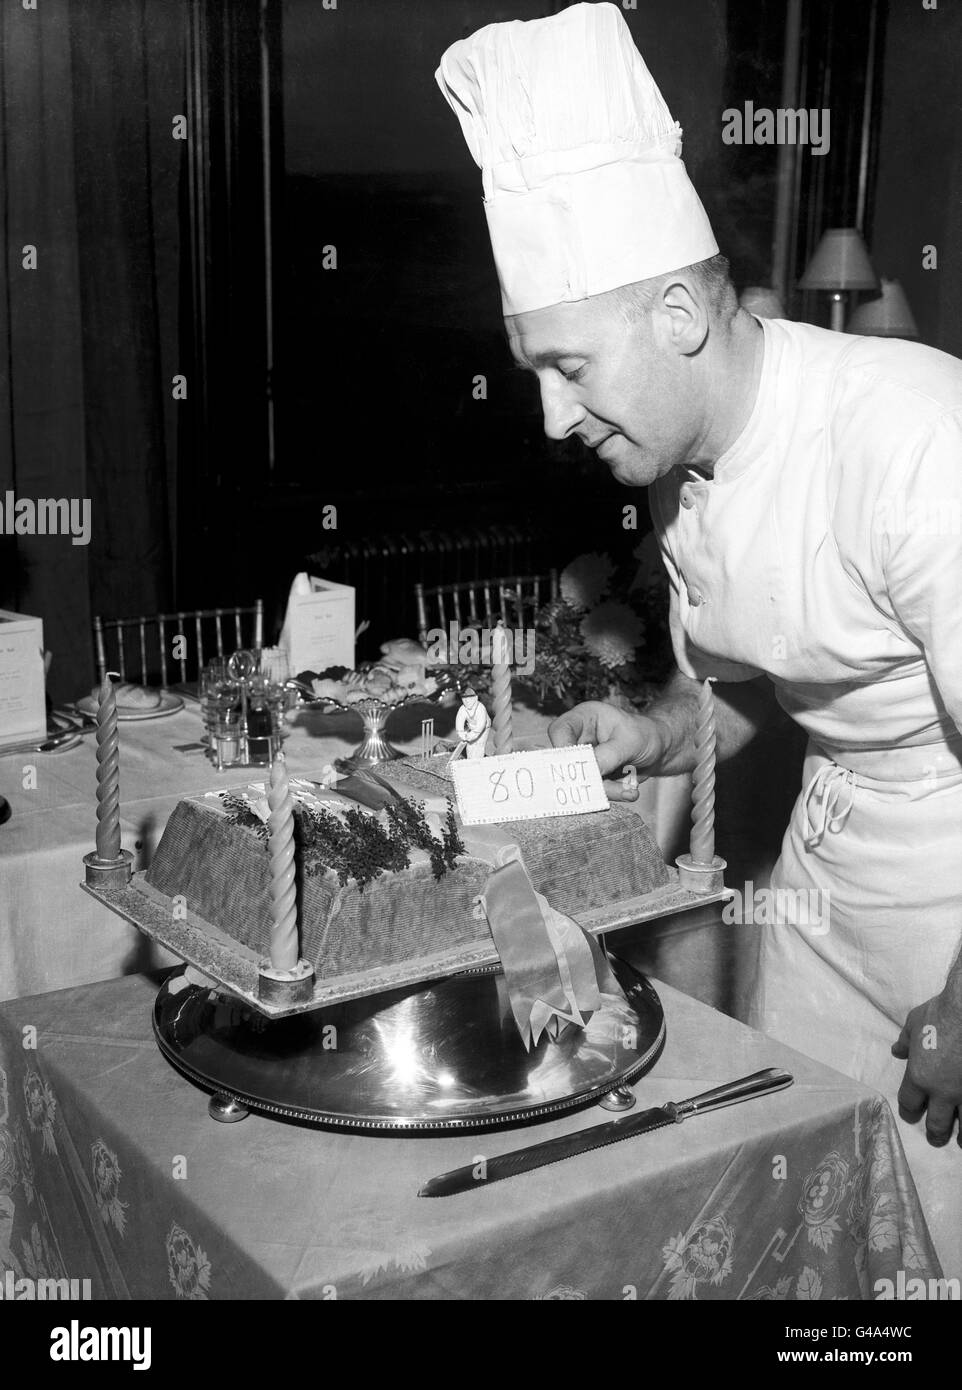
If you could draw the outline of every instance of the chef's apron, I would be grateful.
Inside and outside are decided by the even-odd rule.
[[[962,542],[953,537],[921,537],[905,523],[914,496],[962,497],[962,364],[917,345],[848,338],[807,326],[766,320],[764,361],[756,406],[739,440],[716,464],[713,477],[676,469],[650,489],[653,515],[672,587],[670,618],[678,667],[692,677],[742,681],[766,673],[782,706],[810,735],[802,785],[773,875],[775,924],[760,928],[759,965],[749,1020],[754,1026],[884,1093],[895,1111],[905,1064],[890,1053],[910,1010],[941,991],[962,941]],[[962,1152],[954,1141],[940,1150],[926,1144],[924,1126],[898,1125],[945,1276],[962,1278]],[[878,518],[905,534],[879,535]]]
[[[748,1020],[751,1025],[884,1093],[897,1114],[897,1095],[906,1066],[889,1052],[911,1009],[940,992],[959,949],[962,886],[962,742],[861,753],[823,749],[809,742],[802,785],[772,878],[775,923],[760,936],[758,971]],[[962,1154],[953,1140],[946,1149],[935,1149],[926,1142],[924,1124],[899,1123],[902,1140],[945,1276],[962,1278]]]

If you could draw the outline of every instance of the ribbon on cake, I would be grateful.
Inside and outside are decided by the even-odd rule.
[[[556,1042],[570,1025],[583,1028],[602,1002],[601,994],[624,996],[598,943],[572,918],[552,907],[546,898],[535,889],[525,867],[519,846],[498,826],[462,827],[461,832],[467,852],[491,865],[492,870],[480,902],[501,961],[514,1019],[526,1048],[536,1045],[544,1032]]]
[[[499,954],[514,1020],[527,1050],[536,1045],[544,1033],[556,1042],[569,1027],[584,1028],[595,1010],[601,1007],[603,993],[624,1000],[624,995],[598,942],[571,917],[557,910],[534,888],[517,843],[498,825],[465,826],[459,822],[459,831],[467,854],[489,865],[492,872],[478,901]],[[337,801],[345,797],[376,813],[403,793],[372,771],[338,777],[333,788],[313,786],[314,798]],[[447,799],[418,791],[413,793],[423,804],[427,822],[435,834],[439,834],[450,803]],[[423,850],[412,850],[411,861],[428,859]]]

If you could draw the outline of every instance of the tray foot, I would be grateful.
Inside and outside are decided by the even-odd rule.
[[[249,1109],[224,1093],[217,1092],[210,1099],[208,1105],[208,1113],[211,1118],[222,1123],[236,1123],[246,1118],[249,1113]]]
[[[598,1103],[600,1107],[610,1111],[621,1112],[633,1108],[636,1103],[636,1098],[633,1092],[626,1086],[618,1086],[602,1097]]]

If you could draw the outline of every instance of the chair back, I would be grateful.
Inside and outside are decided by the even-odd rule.
[[[506,576],[486,580],[478,579],[427,587],[420,583],[415,586],[419,636],[422,643],[427,642],[427,633],[433,628],[441,628],[446,636],[453,621],[460,627],[493,628],[500,618],[513,627],[523,628],[532,624],[536,613],[544,604],[558,597],[558,572],[553,569],[548,574],[538,575]]]
[[[107,670],[117,670],[122,680],[161,687],[196,679],[206,662],[244,648],[260,649],[263,644],[263,600],[258,599],[252,607],[226,607],[135,617],[106,619],[96,616],[93,625],[98,680],[102,681]]]

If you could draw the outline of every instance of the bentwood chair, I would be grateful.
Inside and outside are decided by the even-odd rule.
[[[553,569],[546,575],[507,576],[485,580],[478,579],[427,587],[419,583],[415,585],[420,641],[425,642],[430,628],[442,628],[447,635],[451,623],[456,622],[459,627],[493,627],[501,617],[512,628],[522,628],[532,625],[536,613],[546,603],[558,597],[558,572]]]
[[[142,684],[158,684],[166,690],[173,671],[175,684],[196,679],[206,662],[215,657],[222,657],[242,648],[260,649],[263,645],[263,600],[258,599],[252,607],[226,607],[135,617],[107,619],[95,616],[93,622],[98,678],[101,682],[107,669],[118,671],[122,680],[135,680]]]

